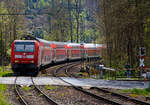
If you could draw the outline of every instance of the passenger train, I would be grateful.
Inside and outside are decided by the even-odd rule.
[[[38,73],[41,68],[47,65],[59,62],[75,60],[83,58],[85,59],[92,58],[96,58],[101,57],[102,50],[105,48],[105,45],[101,44],[89,44],[83,43],[85,44],[75,43],[62,42],[48,41],[38,38],[34,38],[32,37],[26,40],[16,40],[12,43],[11,56],[11,64],[12,70],[16,73],[26,73],[31,72]]]

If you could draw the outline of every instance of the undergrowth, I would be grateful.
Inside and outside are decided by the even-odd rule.
[[[0,77],[7,76],[11,76],[13,74],[12,70],[7,69],[11,67],[9,66],[0,66]]]

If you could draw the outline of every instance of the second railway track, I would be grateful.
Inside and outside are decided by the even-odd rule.
[[[99,93],[104,94],[102,93],[106,94],[103,96],[106,97],[111,98],[111,99],[119,102],[123,104],[121,105],[150,105],[150,103],[144,101],[129,97],[130,96],[127,96],[117,93],[111,91],[107,89],[97,88],[98,87],[93,87],[92,90],[94,90],[96,92],[97,91]]]
[[[122,105],[120,103],[113,101],[109,99],[105,98],[101,96],[96,95],[81,88],[76,86],[75,85],[71,83],[66,81],[57,75],[58,72],[63,69],[64,69],[66,73],[67,71],[67,70],[72,68],[73,67],[77,65],[78,64],[71,64],[68,66],[69,65],[65,65],[55,70],[54,75],[54,76],[58,78],[64,82],[68,84],[78,91],[79,91],[85,94],[98,100],[100,100],[100,103],[99,104],[101,105],[102,103],[101,104],[102,100],[104,105],[104,102],[106,104],[117,105]],[[66,67],[67,66],[69,67]]]
[[[109,89],[105,89],[94,87],[92,87],[89,92],[93,92],[91,93],[96,94],[99,96],[101,96],[105,98],[106,99],[116,102],[121,105],[150,105],[150,103],[144,101],[129,97],[130,96],[127,96],[117,93],[107,90]],[[73,76],[75,75],[68,72],[72,69],[67,69],[65,70],[66,74],[70,77],[72,77],[76,78],[76,76]],[[73,67],[72,65],[71,67]]]

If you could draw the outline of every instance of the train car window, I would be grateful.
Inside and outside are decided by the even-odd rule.
[[[34,52],[35,48],[35,43],[33,42],[15,42],[15,52]]]

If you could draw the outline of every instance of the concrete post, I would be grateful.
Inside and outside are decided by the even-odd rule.
[[[99,65],[100,77],[100,79],[103,79],[103,69],[104,65],[100,64],[102,65]]]
[[[148,82],[148,87],[150,90],[150,72],[147,72],[146,75]]]

